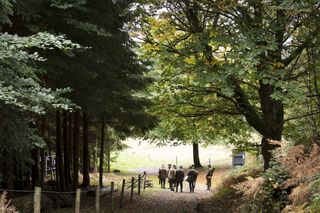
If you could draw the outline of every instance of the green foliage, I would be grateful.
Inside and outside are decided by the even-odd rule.
[[[53,16],[43,13],[44,19],[47,24],[42,27],[48,28],[60,34],[64,34],[73,41],[89,48],[84,51],[82,49],[74,52],[74,57],[67,58],[60,52],[56,52],[50,55],[43,68],[48,71],[46,75],[50,78],[49,86],[55,88],[62,88],[69,87],[74,90],[66,96],[83,109],[83,110],[94,116],[96,121],[102,115],[108,118],[106,124],[115,130],[126,134],[139,133],[146,130],[152,126],[152,119],[144,110],[150,103],[143,93],[144,90],[150,79],[144,76],[145,69],[144,62],[138,59],[133,50],[135,44],[130,38],[128,33],[125,28],[126,24],[131,20],[131,2],[114,2],[109,0],[105,2],[97,1],[88,1],[80,7],[76,6],[63,10],[56,10],[56,8],[47,8],[47,10],[53,12]]]
[[[51,0],[51,6],[54,7],[61,9],[67,9],[75,7],[84,5],[87,1],[88,0]]]
[[[306,60],[305,53],[307,49],[306,43],[318,46],[319,23],[315,20],[319,20],[317,3],[313,1],[302,3],[288,0],[275,2],[265,1],[195,1],[191,0],[182,2],[168,1],[148,1],[145,15],[142,20],[140,32],[137,37],[145,39],[140,51],[142,56],[155,64],[151,75],[156,78],[156,83],[151,88],[150,95],[161,109],[154,109],[155,114],[163,115],[161,128],[165,129],[157,132],[160,134],[179,131],[178,124],[187,123],[187,127],[180,131],[180,135],[191,133],[195,128],[188,123],[205,123],[202,129],[211,129],[200,133],[202,137],[215,138],[222,138],[243,148],[252,147],[252,143],[248,139],[255,130],[263,136],[280,140],[287,116],[298,116],[293,106],[300,106],[305,109],[299,115],[309,114],[310,110],[306,109],[305,104],[308,99],[304,80],[310,76],[307,72],[310,61]],[[181,119],[176,125],[164,122],[168,117],[172,117],[171,121]],[[210,118],[214,122],[205,122]]]
[[[266,196],[265,200],[263,202],[263,209],[265,209],[269,212],[279,212],[285,207],[288,202],[287,199],[287,195],[288,195],[286,190],[281,189],[280,185],[289,178],[289,175],[284,166],[276,162],[272,162],[271,166],[270,167],[263,175],[265,182],[263,186],[263,190]]]
[[[307,99],[303,96],[299,97],[296,101],[291,101],[290,106],[290,110],[288,110],[288,118],[292,119],[287,122],[286,128],[284,133],[285,137],[296,144],[301,144],[310,145],[314,142],[317,142],[319,139],[319,128],[320,122],[318,114],[319,114],[320,99],[318,86],[319,82],[319,69],[320,71],[319,62],[319,51],[317,47],[313,47],[308,49],[301,57],[302,59],[302,63],[307,63],[308,65],[301,68],[307,74],[300,83],[302,85],[306,88]]]
[[[0,0],[0,110],[0,117],[6,116],[6,110],[12,111],[12,121],[2,126],[4,140],[0,141],[5,148],[0,149],[0,164],[5,164],[5,155],[13,159],[8,165],[1,165],[1,169],[12,167],[21,162],[17,169],[17,174],[13,174],[17,179],[29,172],[27,168],[31,166],[30,153],[33,148],[42,146],[35,122],[39,118],[39,114],[47,114],[48,128],[52,128],[50,116],[52,111],[59,109],[71,111],[75,108],[80,108],[88,114],[90,125],[96,125],[103,115],[109,129],[107,133],[110,140],[109,148],[118,151],[126,147],[119,141],[130,134],[138,134],[152,127],[152,117],[146,113],[146,107],[151,104],[143,93],[146,86],[150,83],[150,78],[143,76],[146,70],[144,61],[138,59],[133,49],[137,46],[130,38],[127,27],[135,17],[131,1],[65,0],[38,0],[22,1]],[[1,184],[11,180],[12,171],[7,173]],[[13,148],[8,149],[7,145],[19,147],[18,152]],[[18,153],[19,157],[14,157],[11,153]],[[49,134],[48,138],[56,139]],[[18,135],[21,139],[13,137]]]
[[[61,97],[61,94],[69,91],[69,89],[60,89],[54,90],[42,86],[38,76],[40,72],[31,63],[35,61],[44,61],[45,59],[39,55],[39,53],[35,51],[30,53],[30,49],[48,50],[56,48],[68,51],[74,48],[81,48],[78,44],[73,43],[62,36],[57,36],[44,32],[29,36],[21,37],[17,35],[12,35],[5,33],[0,34],[0,72],[1,76],[0,83],[0,101],[2,101],[6,104],[14,105],[25,111],[31,111],[37,113],[44,113],[46,108],[61,108],[68,109],[71,105],[70,101]]]
[[[11,20],[10,20],[9,16],[13,14],[12,6],[12,1],[10,0],[0,0],[0,24],[11,24]],[[1,26],[0,29],[1,31]]]
[[[23,61],[25,62],[29,60],[42,61],[46,60],[43,57],[39,56],[38,52],[29,53],[31,48],[36,48],[46,50],[51,50],[55,48],[60,49],[67,51],[76,48],[80,48],[80,45],[73,43],[69,40],[65,39],[65,37],[61,35],[60,36],[56,36],[46,32],[40,32],[30,36],[21,37],[17,35],[11,35],[7,33],[0,33],[0,49],[1,47],[0,56],[0,60],[12,60]]]
[[[320,210],[320,180],[319,178],[314,181],[310,183],[311,195],[311,201],[307,209],[312,212],[319,212]]]
[[[30,165],[32,161],[30,154],[31,149],[35,147],[40,147],[44,146],[43,139],[38,136],[36,130],[30,127],[30,120],[24,117],[23,113],[19,112],[16,108],[9,105],[0,104],[0,113],[2,121],[0,124],[0,153],[1,151],[0,160],[0,180],[8,180],[9,177],[13,181],[21,181],[24,175],[30,171]],[[7,173],[12,167],[12,171],[14,165],[14,174]],[[7,176],[9,175],[13,175],[13,177]]]
[[[313,213],[319,212],[320,210],[320,193],[315,193],[317,194],[313,194],[311,199],[311,203],[308,207],[307,209]]]

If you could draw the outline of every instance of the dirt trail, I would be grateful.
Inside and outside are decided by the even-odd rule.
[[[133,202],[131,203],[128,202],[128,196],[125,207],[122,209],[117,209],[116,212],[151,213],[165,213],[169,212],[180,213],[198,212],[202,207],[198,204],[199,202],[210,198],[213,194],[212,190],[206,190],[205,179],[205,171],[200,171],[199,176],[194,193],[190,193],[189,190],[188,184],[185,180],[183,188],[183,193],[179,192],[173,192],[168,189],[168,184],[166,184],[167,189],[161,189],[158,184],[159,183],[154,183],[154,188],[148,189],[142,192],[141,196],[135,196]],[[219,169],[214,173],[213,180],[213,188],[215,188],[219,183],[224,175],[230,170],[228,169]]]

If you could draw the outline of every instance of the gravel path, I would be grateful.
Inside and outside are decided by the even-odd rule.
[[[186,213],[201,212],[201,205],[199,205],[199,202],[210,198],[213,194],[212,190],[206,190],[205,179],[205,172],[201,170],[194,193],[190,193],[188,184],[185,180],[183,188],[183,192],[173,192],[168,189],[168,182],[165,189],[161,189],[158,184],[159,183],[154,183],[154,188],[148,189],[142,192],[140,196],[135,196],[133,202],[131,203],[128,201],[129,197],[126,197],[126,203],[123,209],[117,209],[116,212],[122,212],[129,213],[127,212],[138,213]],[[220,182],[222,177],[228,170],[217,170],[213,177],[213,188]]]
[[[173,212],[178,213],[197,212],[195,209],[198,203],[203,199],[210,197],[213,194],[205,189],[205,185],[201,184],[197,185],[194,193],[187,192],[187,184],[184,184],[184,189],[185,189],[183,193],[177,192],[173,192],[168,189],[162,189],[149,192],[143,194],[139,197],[136,197],[135,202],[131,204],[126,206],[123,210],[123,212],[131,212],[138,213],[147,212],[158,213]]]

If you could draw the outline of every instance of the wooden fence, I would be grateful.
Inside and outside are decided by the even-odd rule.
[[[0,189],[0,193],[2,191],[15,192],[19,192],[34,193],[34,204],[33,208],[35,213],[41,213],[41,194],[44,193],[68,194],[75,194],[74,207],[74,213],[80,213],[94,208],[96,213],[100,213],[101,203],[101,196],[110,196],[110,212],[114,212],[115,208],[115,204],[114,193],[119,191],[115,189],[115,183],[111,181],[110,190],[108,193],[102,194],[98,185],[95,190],[95,203],[88,208],[84,209],[80,209],[81,203],[81,193],[85,193],[90,190],[81,191],[81,189],[78,189],[74,192],[64,192],[46,191],[42,191],[40,187],[35,187],[34,191],[32,190],[10,190]],[[147,175],[145,171],[142,176],[139,174],[137,178],[133,177],[129,180],[123,179],[122,182],[120,194],[119,205],[120,208],[123,208],[125,202],[124,195],[126,190],[129,189],[130,191],[130,202],[132,202],[134,197],[134,189],[137,188],[137,195],[141,195],[141,188],[145,189],[146,187]]]

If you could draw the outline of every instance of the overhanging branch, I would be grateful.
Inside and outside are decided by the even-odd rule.
[[[283,123],[287,122],[291,120],[295,120],[307,117],[318,114],[320,114],[320,111],[316,111],[316,112],[306,114],[294,117],[288,118],[283,121]]]

